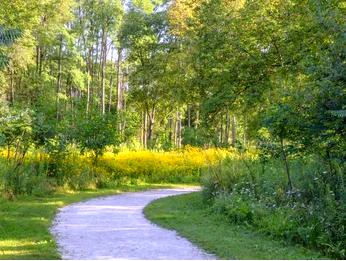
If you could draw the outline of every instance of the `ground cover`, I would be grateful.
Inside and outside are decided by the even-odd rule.
[[[145,208],[145,214],[147,218],[161,226],[178,231],[178,233],[209,252],[215,254],[223,259],[321,259],[324,257],[319,253],[302,247],[289,244],[283,241],[276,240],[257,232],[251,230],[243,226],[236,225],[229,223],[225,217],[210,211],[206,208],[200,192],[184,195],[164,198],[154,201]]]
[[[154,185],[156,184],[139,184],[135,185],[125,185],[110,189],[103,189],[82,191],[78,192],[68,191],[58,191],[50,195],[46,195],[42,197],[34,196],[18,196],[12,201],[0,198],[0,259],[59,259],[60,257],[57,251],[56,244],[49,230],[52,221],[59,208],[72,203],[88,199],[94,197],[109,195],[127,191],[136,191],[154,188],[161,188],[172,187],[172,185],[166,184]]]

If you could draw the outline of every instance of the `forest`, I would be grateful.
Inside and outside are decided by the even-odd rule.
[[[154,184],[201,184],[203,207],[211,214],[223,215],[229,223],[259,232],[268,237],[299,245],[330,258],[346,259],[346,2],[341,0],[87,0],[0,0],[0,251],[7,243],[6,225],[13,221],[6,219],[7,209],[25,199],[43,198],[58,193],[108,189],[125,185]],[[5,259],[12,259],[11,252],[4,249]]]

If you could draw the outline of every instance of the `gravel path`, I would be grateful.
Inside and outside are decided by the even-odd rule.
[[[176,232],[161,228],[151,223],[144,217],[143,210],[146,205],[153,200],[163,197],[191,192],[196,189],[161,189],[142,192],[126,193],[94,199],[70,205],[62,208],[56,217],[51,230],[57,241],[58,247],[63,259],[157,259],[216,259],[216,257],[208,254],[199,249],[188,241],[176,234]]]

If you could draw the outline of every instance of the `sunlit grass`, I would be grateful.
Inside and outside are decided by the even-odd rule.
[[[226,220],[225,216],[214,213],[209,210],[202,200],[201,192],[158,199],[145,208],[145,214],[151,221],[169,229],[173,229],[182,235],[209,252],[215,254],[222,259],[314,259],[320,259],[325,258],[319,252],[313,251],[300,246],[296,246],[282,241],[276,240],[243,226],[234,225]]]
[[[60,257],[57,251],[56,245],[52,236],[49,232],[49,228],[58,208],[71,203],[85,200],[89,198],[114,194],[127,191],[137,191],[152,188],[156,188],[173,187],[173,185],[167,184],[143,184],[120,186],[113,189],[103,189],[78,192],[66,192],[60,191],[51,195],[47,195],[43,197],[25,196],[18,196],[12,201],[7,200],[0,198],[0,259],[59,259]],[[183,185],[174,185],[178,187]]]
[[[72,151],[67,157],[62,158],[59,166],[70,179],[70,184],[75,184],[85,178],[82,174],[85,168],[90,169],[99,176],[106,177],[110,184],[105,184],[111,189],[91,189],[80,192],[76,189],[72,189],[68,184],[56,187],[48,193],[41,192],[33,195],[14,195],[13,200],[0,198],[0,259],[54,259],[59,258],[54,240],[48,231],[57,209],[67,204],[93,197],[129,191],[135,191],[150,188],[170,187],[172,183],[178,184],[182,183],[194,185],[199,182],[201,169],[218,163],[226,157],[236,158],[241,157],[253,157],[256,153],[241,155],[233,150],[219,149],[202,149],[187,147],[180,150],[166,152],[154,151],[123,151],[116,154],[107,151],[100,159],[97,165],[93,166],[91,154],[82,154],[77,150]],[[48,155],[38,151],[31,151],[26,158],[26,162],[31,163],[51,160]],[[2,151],[2,164],[6,164],[6,151]],[[30,167],[28,172],[24,174],[29,178],[36,175],[30,172]],[[95,188],[95,184],[90,183],[86,188]]]

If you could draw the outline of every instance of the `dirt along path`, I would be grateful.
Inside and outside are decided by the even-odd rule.
[[[178,235],[175,231],[165,229],[153,224],[145,218],[143,211],[144,207],[152,201],[159,198],[191,192],[197,190],[192,188],[184,189],[166,189],[152,190],[143,192],[125,193],[117,195],[97,198],[67,206],[61,209],[57,215],[51,229],[52,234],[55,236],[59,250],[63,259],[126,259],[130,260],[139,259],[212,259],[216,259],[216,257],[206,253],[192,244],[192,243]]]

